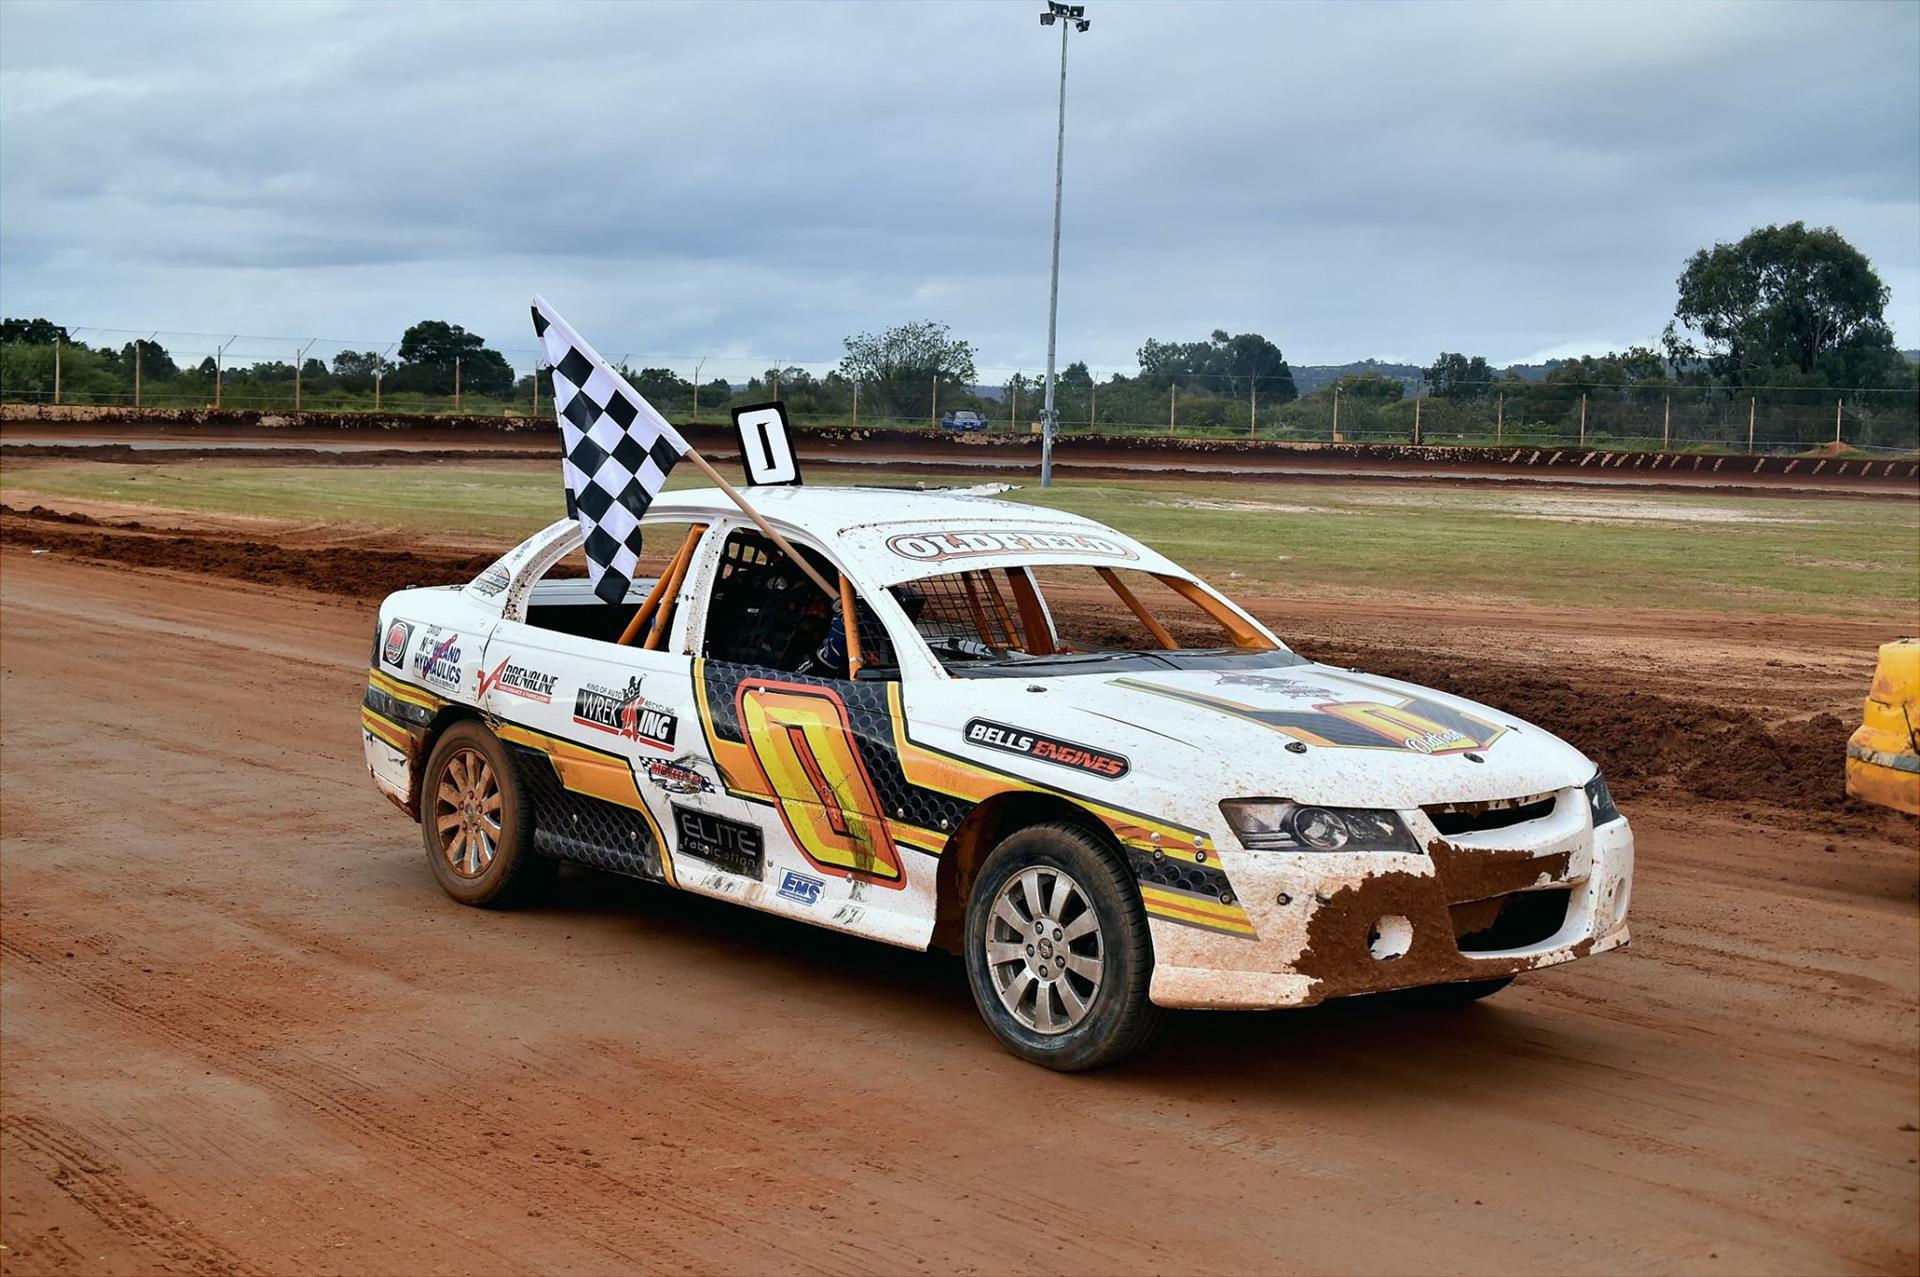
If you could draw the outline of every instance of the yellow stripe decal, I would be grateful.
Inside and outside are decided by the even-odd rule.
[[[412,741],[403,728],[391,723],[372,711],[363,707],[361,711],[363,726],[370,732],[401,752],[410,754],[412,749]]]
[[[647,823],[660,853],[663,873],[669,885],[678,886],[668,842],[640,792],[629,760],[624,757],[503,720],[496,730],[501,739],[546,753],[563,785],[567,790],[637,811]]]

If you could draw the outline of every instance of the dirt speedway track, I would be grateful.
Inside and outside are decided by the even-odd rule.
[[[1620,786],[1641,840],[1632,950],[1533,975],[1479,1008],[1436,1014],[1377,999],[1289,1014],[1180,1016],[1157,1053],[1120,1071],[1064,1078],[1005,1056],[976,1019],[957,959],[903,952],[611,877],[570,873],[550,906],[512,915],[466,910],[444,899],[422,863],[417,831],[366,783],[355,719],[370,637],[369,605],[296,588],[150,568],[112,570],[27,538],[0,549],[4,857],[0,869],[0,1261],[5,1272],[638,1271],[1272,1271],[1911,1272],[1920,1261],[1915,826],[1833,798],[1727,792],[1655,771]],[[1842,711],[1865,684],[1860,657],[1823,661],[1844,622],[1646,626],[1604,636],[1548,616],[1452,617],[1453,630],[1348,612],[1281,623],[1310,652],[1471,663],[1498,629],[1506,657],[1563,672],[1574,701],[1617,707],[1619,679],[1698,707],[1702,670],[1721,669],[1772,719]]]

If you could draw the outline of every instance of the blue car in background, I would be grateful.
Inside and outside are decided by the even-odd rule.
[[[989,423],[981,414],[970,410],[951,411],[941,419],[942,428],[962,432],[974,432],[986,429]]]

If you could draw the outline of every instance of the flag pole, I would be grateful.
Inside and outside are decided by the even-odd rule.
[[[747,501],[698,451],[688,446],[684,454],[691,461],[784,553],[839,607],[843,601],[840,590],[830,583],[776,530]]]

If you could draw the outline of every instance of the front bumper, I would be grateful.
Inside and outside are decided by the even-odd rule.
[[[1235,857],[1227,863],[1235,892],[1256,934],[1248,940],[1152,919],[1156,964],[1149,997],[1163,1007],[1263,1009],[1311,1005],[1332,997],[1509,976],[1626,945],[1634,850],[1631,828],[1624,818],[1593,828],[1581,804],[1566,801],[1559,824],[1534,831],[1519,848],[1499,844],[1518,840],[1491,835],[1431,840],[1427,855],[1351,857]]]

